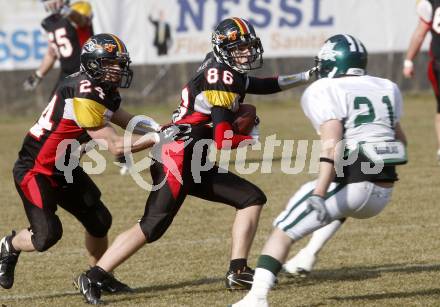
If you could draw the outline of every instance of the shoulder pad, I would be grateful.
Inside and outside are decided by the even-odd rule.
[[[416,9],[417,13],[422,20],[427,23],[431,23],[432,21],[433,9],[432,4],[430,1],[426,0],[418,0]]]

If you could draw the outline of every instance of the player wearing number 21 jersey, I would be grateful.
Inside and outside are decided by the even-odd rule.
[[[334,233],[332,225],[347,217],[362,219],[373,217],[381,212],[390,201],[393,184],[397,180],[396,165],[406,163],[405,136],[399,122],[402,110],[402,99],[398,87],[391,81],[366,75],[367,53],[365,46],[353,36],[342,34],[330,37],[324,44],[317,55],[317,74],[319,79],[308,87],[301,98],[302,109],[320,136],[322,144],[321,148],[318,179],[303,185],[292,197],[284,210],[274,221],[274,230],[268,239],[258,260],[251,291],[232,307],[268,307],[267,296],[270,289],[274,286],[276,278],[287,256],[291,245],[305,236],[319,229],[331,228],[328,236],[317,242],[324,242]],[[337,154],[346,152],[347,159],[343,159]],[[314,255],[306,253],[310,260]]]

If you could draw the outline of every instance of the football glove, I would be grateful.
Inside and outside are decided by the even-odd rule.
[[[162,143],[160,144],[169,143],[175,141],[185,141],[189,139],[190,137],[191,131],[192,129],[190,124],[170,124],[172,125],[167,125],[162,127],[160,132],[156,135],[158,135],[157,142],[155,143]]]
[[[24,90],[29,91],[35,90],[35,88],[39,85],[43,78],[43,77],[39,71],[36,71],[31,75],[24,81],[23,86]]]
[[[313,77],[315,77],[316,80],[316,75],[318,68],[316,65],[315,67],[314,67],[309,70],[304,72],[304,77],[306,81],[308,81]]]
[[[316,195],[312,195],[307,199],[308,205],[308,209],[311,210],[315,210],[317,213],[317,217],[318,221],[323,223],[327,223],[330,221],[330,217],[328,212],[325,206],[325,200],[323,197]]]
[[[258,141],[259,141],[260,132],[259,129],[260,120],[258,116],[256,116],[254,125],[250,133],[249,132],[249,136],[251,136],[253,140]]]

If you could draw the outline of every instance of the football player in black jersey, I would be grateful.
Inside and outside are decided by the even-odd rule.
[[[414,75],[414,67],[413,60],[417,55],[429,31],[431,34],[430,53],[429,51],[430,59],[428,66],[428,77],[431,83],[436,99],[435,127],[437,139],[437,160],[440,165],[440,26],[437,20],[440,12],[440,0],[418,0],[416,9],[419,17],[419,21],[412,35],[403,65],[402,73],[407,78],[412,78]]]
[[[58,81],[53,91],[55,91],[61,81],[67,76],[79,71],[80,67],[80,55],[83,44],[93,35],[92,20],[92,12],[91,5],[86,1],[78,1],[69,6],[69,0],[42,0],[46,10],[50,15],[43,20],[41,24],[48,36],[48,48],[41,63],[39,68],[28,77],[23,84],[25,90],[34,90],[42,80],[47,73],[51,70],[57,59],[60,61],[61,70]]]
[[[261,209],[266,201],[266,196],[258,187],[244,179],[226,170],[221,170],[216,164],[204,171],[200,171],[206,164],[207,147],[202,145],[205,140],[214,141],[219,149],[229,149],[252,144],[257,135],[241,135],[233,132],[232,126],[234,114],[239,108],[246,94],[272,94],[307,82],[314,70],[298,74],[262,79],[248,76],[247,72],[262,66],[263,47],[252,25],[242,18],[229,18],[222,21],[216,28],[212,36],[213,52],[208,54],[194,76],[183,89],[181,104],[173,116],[174,124],[191,124],[191,143],[178,140],[161,148],[156,157],[167,157],[169,164],[164,162],[155,163],[150,167],[154,185],[164,184],[158,189],[151,192],[146,203],[144,215],[137,224],[119,235],[94,267],[79,276],[77,282],[81,287],[81,292],[88,303],[95,304],[101,301],[101,291],[97,285],[113,270],[143,246],[159,239],[167,230],[188,194],[211,201],[227,204],[236,209],[236,217],[232,228],[232,252],[230,266],[226,276],[226,288],[231,289],[250,289],[253,278],[253,270],[247,266],[247,258],[257,226]]]
[[[135,152],[148,148],[162,139],[158,133],[152,133],[145,136],[134,135],[129,146],[124,146],[124,138],[117,135],[111,122],[125,129],[133,116],[120,107],[121,99],[118,88],[129,88],[132,78],[129,55],[123,41],[111,34],[98,34],[90,38],[84,45],[81,55],[81,70],[63,80],[39,119],[30,129],[25,137],[13,170],[15,185],[23,203],[30,226],[1,239],[0,244],[0,286],[7,289],[12,287],[14,279],[14,271],[20,252],[46,251],[59,241],[63,231],[62,224],[56,213],[58,206],[66,210],[79,220],[85,229],[85,245],[89,255],[89,263],[92,267],[106,250],[108,243],[107,234],[112,222],[112,216],[101,199],[101,191],[79,165],[66,173],[64,167],[71,164],[72,154],[79,145],[78,140],[85,132],[98,143],[105,142],[110,152],[115,155],[121,155],[128,151]],[[130,290],[127,286],[117,280],[109,273],[101,285],[102,289],[111,292]],[[159,126],[152,119],[150,127]]]

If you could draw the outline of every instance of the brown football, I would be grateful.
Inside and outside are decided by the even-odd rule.
[[[240,106],[238,110],[234,115],[235,115],[234,120],[232,125],[233,127],[234,133],[244,135],[248,135],[252,130],[254,126],[256,117],[256,110],[255,106],[248,104],[240,104]]]

